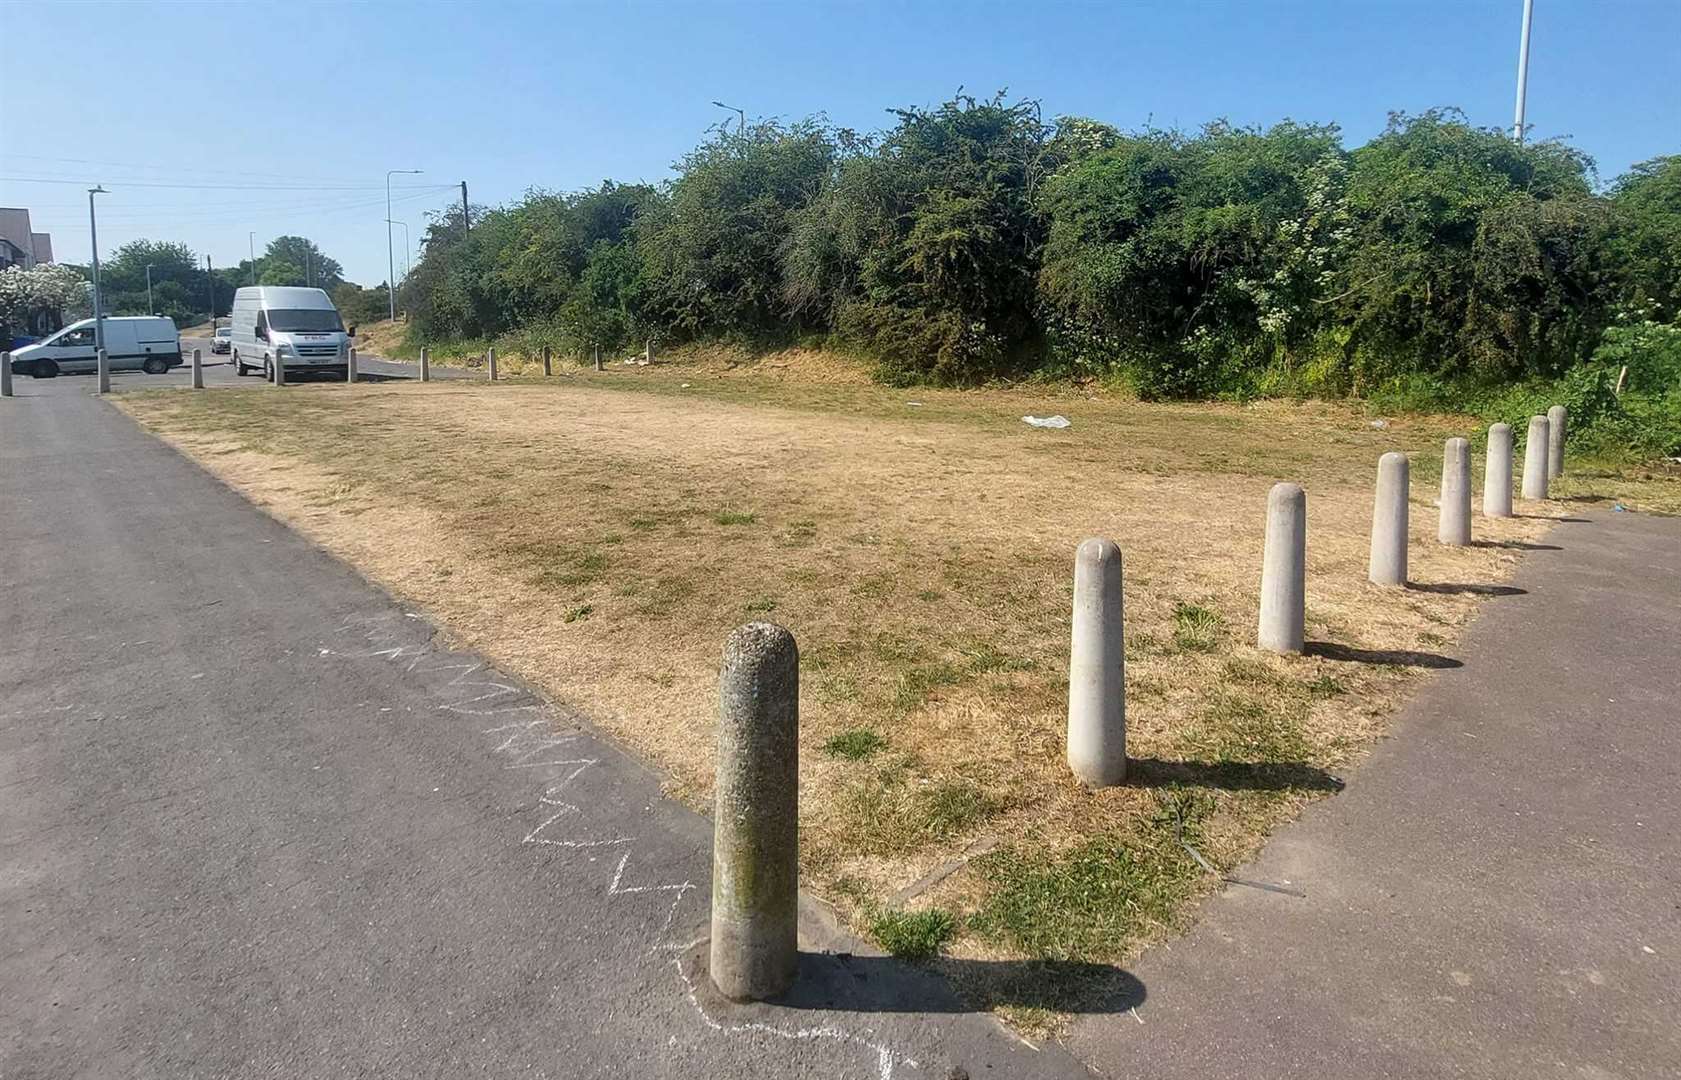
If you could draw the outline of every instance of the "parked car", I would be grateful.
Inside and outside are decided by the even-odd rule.
[[[109,369],[113,371],[142,370],[149,374],[161,374],[182,363],[180,340],[176,326],[170,318],[147,316],[143,317],[106,317],[102,322]],[[46,339],[12,352],[12,373],[50,379],[61,373],[92,373],[98,368],[95,347],[95,320],[90,318],[72,324]]]
[[[247,287],[238,289],[233,302],[231,346],[233,363],[238,376],[257,370],[272,380],[274,363],[280,363],[288,375],[295,373],[346,373],[350,340],[337,310],[327,293],[319,288],[289,287]]]
[[[215,329],[211,342],[210,351],[214,354],[225,354],[231,352],[232,336],[232,326],[223,326]]]

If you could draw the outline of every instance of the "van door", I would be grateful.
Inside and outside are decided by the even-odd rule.
[[[146,359],[137,339],[136,320],[130,319],[115,320],[107,319],[105,325],[105,344],[110,371],[138,370]]]
[[[61,372],[70,373],[93,372],[96,368],[95,343],[95,333],[92,325],[67,331],[61,334],[45,347],[46,357],[54,361]]]

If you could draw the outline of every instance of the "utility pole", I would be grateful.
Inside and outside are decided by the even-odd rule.
[[[715,100],[711,103],[722,109],[736,112],[739,118],[738,125],[738,135],[744,134],[745,128],[745,113],[743,109]]]
[[[306,249],[306,285],[313,286],[313,251]]]
[[[395,174],[419,174],[423,170],[412,169],[408,170],[388,170],[386,177],[388,254],[388,286],[389,318],[394,322],[396,317],[396,307],[395,303],[396,287],[394,264],[394,252],[391,225],[391,193],[390,184],[391,176]]]
[[[155,307],[153,299],[153,294],[151,272],[155,264],[147,264],[146,269],[146,279],[148,299],[148,315],[155,315]]]
[[[1514,140],[1522,144],[1524,137],[1527,79],[1533,0],[1524,0],[1522,25],[1518,63],[1515,114],[1513,133]]]
[[[94,198],[96,194],[107,193],[101,185],[88,190],[90,218],[90,239],[92,251],[93,301],[95,312],[95,339],[96,351],[102,351],[105,346],[103,328],[104,315],[102,302]]]
[[[254,252],[254,230],[248,233],[248,244],[250,256],[251,286],[257,286],[257,279],[256,264]]]
[[[464,233],[470,232],[470,215],[468,199],[467,183],[463,180],[460,184],[464,227]]]
[[[211,258],[208,254],[205,256],[207,279],[209,290],[209,312],[211,329],[214,337],[216,315],[215,292],[215,283]]]

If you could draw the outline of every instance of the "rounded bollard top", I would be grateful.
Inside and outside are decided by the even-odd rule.
[[[1077,563],[1092,565],[1106,565],[1112,563],[1119,563],[1121,559],[1120,548],[1110,539],[1093,537],[1083,540],[1077,548],[1076,557]]]
[[[1548,418],[1550,419],[1556,416],[1563,416],[1567,414],[1567,407],[1561,404],[1549,407],[1547,414]]]
[[[759,621],[739,626],[728,635],[724,648],[723,659],[726,668],[760,667],[791,659],[797,664],[797,646],[793,633],[778,624],[766,621]]]
[[[1288,505],[1305,502],[1305,491],[1300,484],[1292,482],[1278,482],[1273,485],[1269,492],[1268,501],[1269,507]]]
[[[1503,422],[1499,422],[1491,425],[1489,429],[1490,433],[1500,432],[1509,434],[1511,431],[1511,425]]]
[[[1464,437],[1450,437],[1445,441],[1444,448],[1450,452],[1457,450],[1468,450],[1469,446],[1469,440]]]

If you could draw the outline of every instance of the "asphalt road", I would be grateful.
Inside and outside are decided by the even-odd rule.
[[[802,919],[802,979],[785,1002],[743,1007],[716,999],[702,970],[709,876],[709,822],[660,796],[660,779],[593,734],[586,723],[437,637],[432,627],[128,421],[77,378],[19,382],[20,397],[0,400],[0,573],[6,645],[0,652],[0,1078],[397,1077],[855,1078],[1085,1076],[1062,1050],[1035,1051],[958,1005],[943,982],[895,962],[854,954],[820,919]]]

